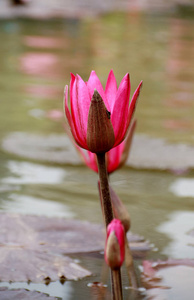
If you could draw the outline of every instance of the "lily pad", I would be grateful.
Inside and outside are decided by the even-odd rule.
[[[170,144],[165,139],[151,138],[145,135],[137,134],[134,137],[129,157],[126,163],[129,166],[146,169],[158,169],[171,170],[174,172],[177,170],[186,170],[194,167],[193,155],[194,147],[190,145],[178,144]],[[47,136],[38,135],[21,132],[10,133],[3,141],[2,148],[6,151],[24,158],[34,159],[37,161],[62,163],[78,165],[82,163],[67,135],[63,135],[55,134]]]
[[[163,299],[167,300],[174,299],[178,300],[187,299],[193,299],[194,289],[193,281],[194,275],[194,260],[186,259],[182,259],[176,260],[170,259],[166,261],[160,261],[156,262],[146,261],[143,262],[143,267],[142,282],[144,286],[147,290],[148,299],[156,300],[159,299]]]
[[[0,245],[8,247],[19,247],[23,249],[32,249],[46,253],[63,254],[72,253],[80,253],[97,251],[101,251],[104,247],[104,231],[103,226],[87,222],[53,217],[49,218],[45,216],[25,215],[4,213],[0,213],[0,228],[1,226]]]
[[[104,249],[105,235],[104,227],[98,224],[94,224],[86,221],[82,221],[52,217],[29,215],[25,215],[4,213],[0,213],[0,245],[6,247],[19,247],[23,249],[33,249],[37,251],[41,251],[45,253],[64,254],[84,253],[101,251]],[[144,238],[130,232],[127,235],[130,245],[132,251],[146,251],[150,250],[148,243],[144,241]]]
[[[25,299],[32,300],[60,300],[60,298],[52,297],[48,296],[50,295],[45,294],[35,291],[29,291],[25,289],[15,289],[9,290],[9,289],[5,287],[1,287],[0,290],[0,299],[7,300],[27,300]]]
[[[21,132],[16,132],[8,135],[4,140],[2,144],[3,149],[8,152],[17,155],[17,156],[35,160],[38,161],[47,162],[64,163],[76,165],[82,163],[79,158],[75,149],[68,137],[64,134],[65,135],[60,135],[54,134],[47,136],[32,134]]]
[[[75,221],[66,221],[62,219],[31,216],[15,215],[17,214],[12,215],[0,213],[0,218],[0,245],[0,267],[1,271],[0,278],[1,281],[22,281],[43,282],[44,280],[51,281],[49,280],[55,281],[59,279],[64,280],[62,279],[76,280],[92,274],[80,266],[70,258],[63,255],[65,252],[73,253],[77,250],[82,250],[84,242],[84,236],[87,232],[85,228],[87,224],[81,224]],[[83,232],[79,232],[78,227],[83,227]],[[83,239],[82,248],[81,247],[81,238]]]
[[[7,247],[1,247],[0,252],[0,270],[1,268],[0,280],[7,282],[9,281],[14,282],[43,282],[48,283],[51,281],[56,281],[60,279],[61,281],[70,280],[76,280],[91,275],[91,273],[77,264],[70,258],[66,256],[58,256],[51,253],[46,252],[42,251],[38,251],[35,249],[23,249],[20,247],[11,246]]]
[[[70,254],[92,252],[100,251],[104,249],[105,236],[103,226],[75,220],[68,220],[60,218],[50,218],[43,216],[35,216],[14,214],[0,213],[0,277],[0,281],[22,281],[43,282],[44,280],[55,281],[59,279],[64,280],[68,279],[73,280],[91,275],[91,272],[84,269],[64,254]],[[142,255],[149,250],[149,246],[140,236],[129,234],[129,240],[131,240],[131,251]]]

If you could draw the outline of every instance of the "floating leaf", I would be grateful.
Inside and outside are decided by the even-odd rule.
[[[59,254],[95,252],[103,250],[105,241],[104,227],[100,225],[84,221],[73,220],[53,217],[49,218],[45,216],[20,215],[18,214],[0,213],[0,244],[1,244],[7,247],[12,246],[37,250],[51,253]],[[148,245],[141,236],[128,233],[128,239],[131,244],[130,246],[132,251],[147,251],[150,249]]]
[[[104,230],[102,226],[85,222],[60,218],[50,218],[43,216],[20,215],[16,214],[0,213],[0,276],[0,281],[22,281],[43,282],[44,280],[51,281],[55,281],[59,279],[64,280],[68,279],[73,280],[91,275],[90,271],[85,270],[64,254],[71,253],[69,254],[88,252],[94,252],[103,250],[105,241]],[[129,237],[132,241],[131,246],[132,250],[135,250],[142,255],[149,249],[147,244],[138,236],[130,234]]]
[[[12,133],[5,138],[2,145],[3,149],[8,152],[23,157],[34,159],[37,161],[50,162],[61,163],[76,164],[80,164],[80,160],[76,152],[68,137],[64,135],[56,135],[45,136],[19,132],[15,132],[17,133]]]
[[[190,168],[194,167],[193,153],[194,147],[189,145],[178,144],[176,145],[168,143],[165,139],[158,139],[139,134],[134,136],[133,142],[130,153],[130,158],[127,159],[126,164],[127,165],[137,168],[146,169],[161,169],[172,170],[173,173],[185,172]],[[6,136],[2,142],[2,146],[5,151],[19,156],[37,160],[38,161],[73,164],[79,165],[81,162],[71,142],[67,136],[54,134],[48,136],[38,135],[20,132],[15,132]]]
[[[91,272],[84,269],[76,263],[70,258],[66,256],[58,256],[51,253],[41,252],[34,249],[23,249],[20,247],[9,246],[11,247],[1,247],[0,252],[0,271],[1,269],[0,279],[1,281],[24,282],[43,282],[48,283],[51,281],[56,281],[60,279],[76,280],[83,277],[91,275]]]
[[[82,222],[66,221],[62,219],[42,217],[4,214],[0,213],[0,245],[1,243],[0,252],[0,281],[24,281],[41,282],[45,279],[55,281],[59,279],[76,279],[91,275],[91,273],[81,267],[68,257],[60,254],[68,252],[70,253],[79,252],[84,249],[84,234],[87,234],[87,227],[92,228],[92,226],[88,226],[88,224],[80,224]]]
[[[43,300],[58,300],[61,298],[51,297],[49,295],[34,291],[29,291],[25,289],[15,289],[9,290],[8,288],[4,287],[0,287],[0,299],[5,300]]]
[[[1,213],[0,216],[0,228],[1,226],[0,244],[8,247],[12,246],[41,251],[45,253],[49,252],[50,253],[61,254],[87,252],[99,251],[104,248],[103,227],[99,225],[88,223],[90,222],[83,222],[75,220],[68,220],[61,218],[49,218],[45,216],[37,216],[13,214]]]

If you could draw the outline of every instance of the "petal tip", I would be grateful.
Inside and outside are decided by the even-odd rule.
[[[96,72],[93,70],[92,70],[89,77],[94,76],[92,75],[96,75]]]
[[[75,79],[76,76],[72,73],[70,73],[71,77],[71,79]]]
[[[68,89],[68,85],[65,85],[64,90],[64,95]]]

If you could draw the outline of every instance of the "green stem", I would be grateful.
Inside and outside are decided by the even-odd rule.
[[[113,220],[113,213],[111,200],[109,188],[108,175],[106,165],[105,157],[105,153],[97,153],[98,170],[100,182],[100,188],[102,199],[102,208],[104,215],[105,223],[107,229],[108,224]],[[123,299],[122,294],[122,288],[121,277],[120,268],[116,270],[111,270],[112,288],[112,299],[115,300],[121,300]]]

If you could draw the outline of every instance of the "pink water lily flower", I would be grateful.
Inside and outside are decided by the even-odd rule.
[[[107,235],[105,247],[105,259],[106,263],[110,266],[111,269],[116,269],[120,267],[121,267],[125,257],[125,233],[124,228],[120,220],[118,219],[113,219],[109,224],[107,228]]]
[[[70,110],[68,106],[68,86],[65,87],[65,112],[72,134],[77,144],[84,149],[97,153],[98,150],[90,147],[89,145],[88,132],[90,128],[88,128],[88,122],[91,127],[91,117],[90,119],[90,123],[88,118],[94,93],[97,90],[103,101],[107,111],[107,123],[110,118],[113,130],[114,140],[112,138],[109,148],[105,147],[105,152],[118,145],[122,142],[125,137],[128,128],[133,114],[142,83],[140,83],[134,94],[129,105],[130,87],[130,81],[128,73],[124,76],[118,89],[116,79],[112,70],[111,70],[108,76],[106,86],[104,90],[100,81],[95,72],[96,71],[92,71],[88,81],[84,82],[82,78],[77,74],[76,76],[71,73],[70,90]],[[99,128],[94,134],[98,133],[100,128],[100,133],[102,137],[103,142],[109,139],[109,131],[103,130],[100,126],[106,124],[106,120],[102,120],[98,119],[92,121],[96,124],[98,124]],[[93,102],[93,107],[99,102],[97,101]],[[103,151],[103,147],[101,147],[99,151]],[[101,117],[100,113],[95,114]],[[91,138],[92,131],[90,135]]]
[[[131,146],[132,141],[136,125],[136,120],[134,120],[131,124],[125,140],[117,146],[113,148],[109,151],[106,154],[106,158],[107,170],[108,174],[110,174],[124,165],[128,157]],[[98,173],[98,168],[96,154],[89,151],[85,151],[75,144],[76,148],[81,156],[81,157],[86,165],[91,169],[97,173]]]

